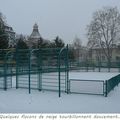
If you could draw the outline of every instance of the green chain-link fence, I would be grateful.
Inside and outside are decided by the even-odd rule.
[[[69,93],[70,91],[70,83],[69,76],[68,74],[69,70],[77,70],[94,71],[98,71],[100,72],[105,70],[103,69],[108,69],[117,68],[119,72],[119,70],[120,70],[118,62],[111,62],[111,66],[110,64],[109,68],[107,62],[94,63],[93,61],[74,62],[69,60],[68,50],[68,46],[61,49],[62,48],[51,48],[31,49],[12,49],[0,50],[0,88],[6,90],[12,87],[12,82],[16,82],[16,89],[21,88],[23,88],[28,89],[29,93],[31,93],[31,89],[36,89],[40,91],[47,90],[52,91],[56,91],[59,93],[59,97],[61,96],[61,92],[64,92]],[[119,78],[119,74],[117,77],[112,78],[104,83],[104,89],[102,94],[106,95],[120,82]],[[12,80],[13,76],[16,78],[14,81]]]
[[[13,81],[14,82],[16,82],[16,89],[21,88],[25,88],[29,90],[29,93],[31,93],[31,89],[36,89],[40,91],[44,90],[57,91],[59,92],[59,97],[61,96],[61,92],[63,91],[68,93],[69,89],[68,74],[68,46],[61,49],[62,48],[55,48],[27,49],[15,49],[1,50],[0,53],[0,88],[5,89],[5,90],[10,87],[12,87],[12,80],[12,76],[16,76],[16,80]]]
[[[88,72],[88,71],[99,72],[120,72],[120,62],[118,61],[111,61],[109,65],[107,61],[102,62],[104,61],[89,60],[80,60],[78,61],[72,60],[71,59],[69,63],[70,67],[69,65],[70,70],[76,70]]]

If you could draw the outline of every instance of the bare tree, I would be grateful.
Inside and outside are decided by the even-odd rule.
[[[78,60],[79,62],[81,47],[82,49],[82,43],[81,39],[76,36],[74,40],[73,41],[73,45],[74,49],[75,53],[74,51],[75,56]]]
[[[110,64],[112,56],[112,52],[114,45],[114,43],[115,45],[118,39],[119,41],[120,35],[120,14],[117,8],[115,6],[114,8],[110,7],[106,7],[102,9],[97,11],[93,14],[93,19],[88,27],[88,34],[89,44],[87,44],[92,46],[90,47],[93,47],[97,45],[102,50],[103,50],[104,55],[105,55],[108,62]]]

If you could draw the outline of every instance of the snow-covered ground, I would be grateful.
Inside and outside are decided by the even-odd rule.
[[[16,89],[14,88],[6,90],[8,91],[0,90],[0,112],[3,113],[120,113],[120,84],[117,88],[116,86],[113,92],[112,90],[107,97],[97,95],[93,95],[75,94],[70,94],[62,93],[61,96],[62,94],[61,98],[58,97],[58,93],[56,92],[43,91],[41,92],[36,90],[32,90],[30,95],[29,93],[28,95],[28,90],[26,89]],[[80,77],[79,78],[80,75],[84,77],[81,79],[85,79],[89,78],[90,79],[95,78],[95,76],[101,79],[100,75],[107,79],[112,76],[119,73],[105,73],[102,75],[95,73],[94,72],[94,76],[90,71],[86,76],[85,73],[81,72],[82,73],[77,73],[73,72],[72,74],[70,71],[70,76],[69,76],[72,80],[72,77],[75,78],[79,79]]]

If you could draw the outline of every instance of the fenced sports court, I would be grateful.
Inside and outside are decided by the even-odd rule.
[[[93,72],[89,72],[89,70],[91,71],[93,67],[89,66],[89,68],[85,66],[83,66],[84,64],[81,65],[83,70],[87,71],[85,72],[87,73],[81,72],[81,69],[78,69],[79,66],[77,67],[73,65],[71,67],[71,63],[69,61],[68,46],[67,46],[63,48],[51,48],[31,49],[12,49],[0,50],[0,88],[6,90],[12,88],[14,82],[16,89],[22,88],[20,89],[27,89],[30,94],[32,89],[33,89],[41,91],[45,90],[50,91],[54,91],[58,92],[59,97],[61,96],[61,92],[70,93],[76,93],[89,94],[102,95],[107,96],[110,91],[114,89],[114,87],[118,85],[120,81],[120,75],[117,73],[106,73],[102,74],[99,70],[99,75],[94,69]],[[73,72],[73,70],[77,71],[78,72]]]

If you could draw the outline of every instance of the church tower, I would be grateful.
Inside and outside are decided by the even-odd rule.
[[[35,23],[33,27],[33,30],[29,38],[29,47],[32,48],[37,48],[39,41],[40,43],[41,37],[41,36],[39,32],[38,25]]]

